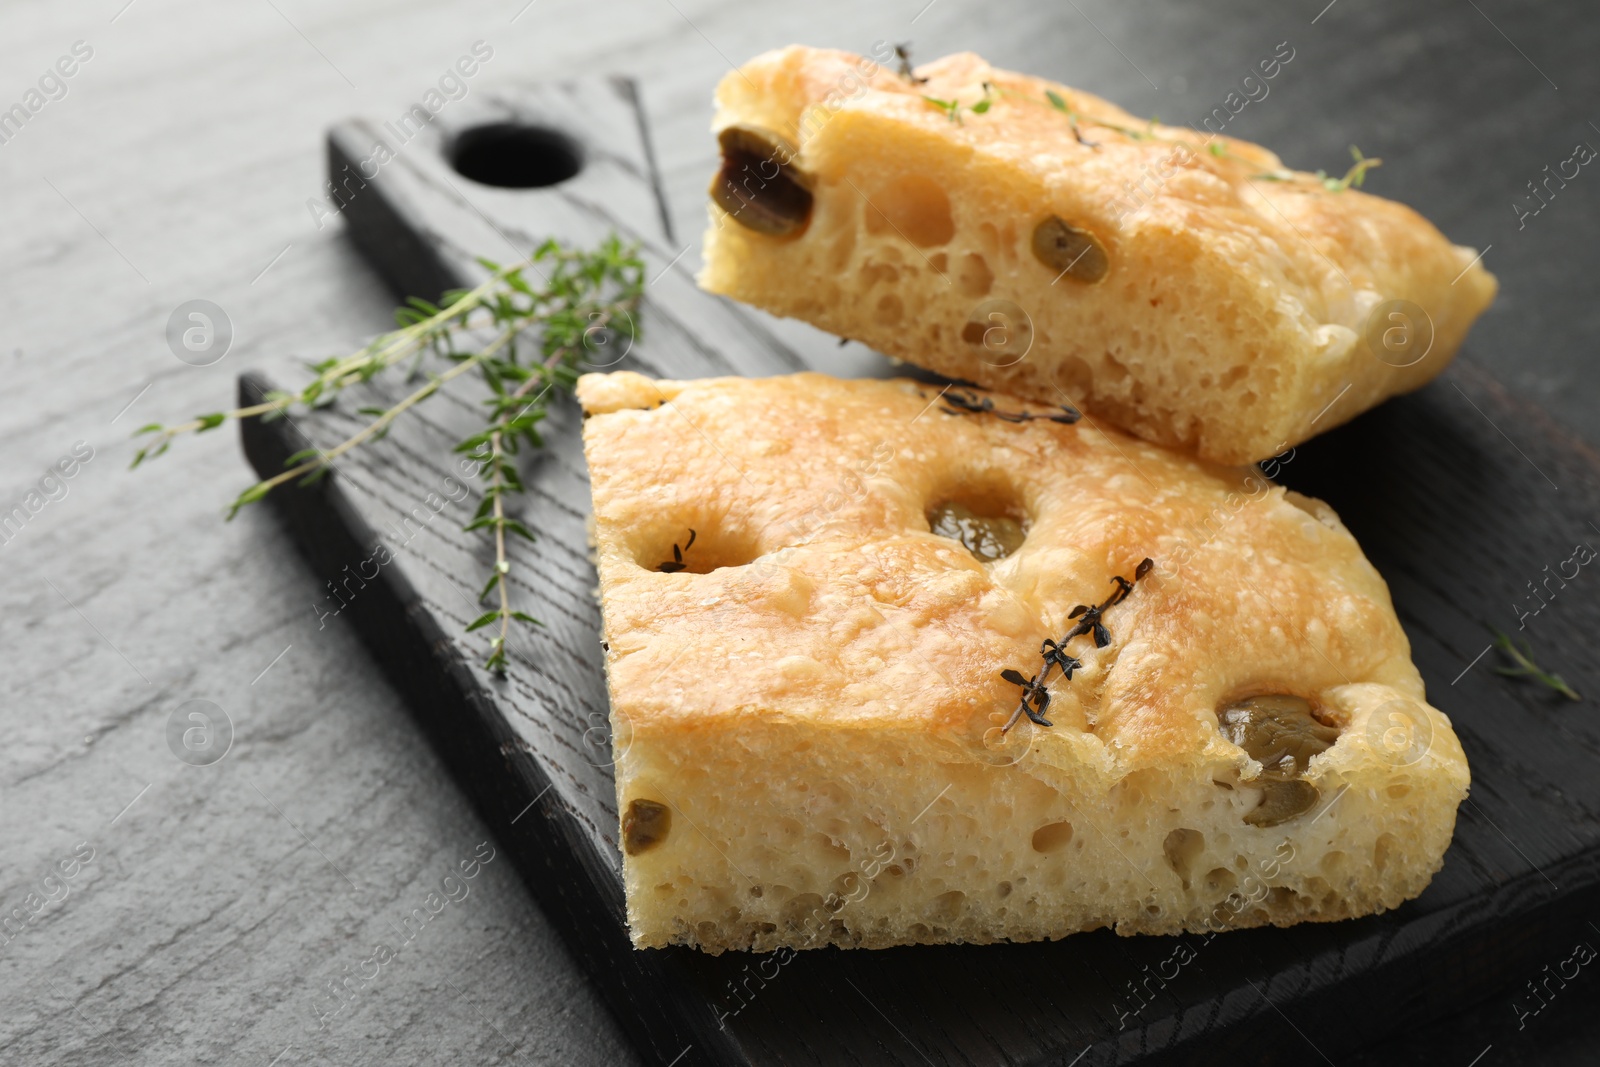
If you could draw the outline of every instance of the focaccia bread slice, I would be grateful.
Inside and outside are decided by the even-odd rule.
[[[721,80],[714,123],[725,159],[711,186],[711,222],[700,281],[705,288],[807,322],[946,375],[1051,403],[1074,403],[1142,437],[1228,464],[1261,460],[1431,379],[1445,367],[1497,288],[1473,250],[1454,245],[1412,208],[1285,167],[1276,155],[1246,141],[1140,120],[1099,98],[1045,80],[992,68],[974,54],[956,54],[918,68],[915,81],[848,53],[792,46],[761,55]]]
[[[1010,398],[898,381],[842,381],[819,375],[673,382],[625,372],[579,379],[593,502],[629,925],[635,946],[693,945],[709,951],[1054,938],[1094,927],[1155,934],[1335,919],[1385,910],[1420,892],[1440,866],[1469,777],[1447,717],[1429,706],[1383,582],[1327,506],[1272,485],[1253,469],[1222,468]],[[1050,641],[1062,650],[1037,691]]]

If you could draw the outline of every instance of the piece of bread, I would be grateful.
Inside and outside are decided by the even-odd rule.
[[[1412,208],[1349,188],[1333,192],[1318,176],[1287,170],[1275,155],[1247,141],[1139,120],[1104,100],[1048,81],[992,68],[973,54],[956,54],[917,69],[918,83],[848,53],[792,46],[761,55],[722,79],[715,98],[724,165],[714,180],[701,286],[781,315],[795,317],[942,374],[1049,403],[1073,403],[1144,438],[1227,463],[1247,463],[1276,454],[1440,373],[1497,289],[1472,249],[1453,245]]]
[[[841,381],[819,375],[674,383],[625,372],[580,378],[611,701],[627,908],[635,946],[694,945],[708,951],[1055,938],[1099,926],[1149,934],[1335,919],[1385,910],[1420,892],[1440,865],[1469,779],[1447,717],[1429,706],[1383,582],[1327,506],[1271,485],[1258,472],[1210,464],[1016,400],[898,381]],[[1048,706],[1018,709],[1022,681],[1036,677],[1048,638],[1081,664],[1069,682],[1053,669]],[[1095,648],[1094,621],[1109,641]]]

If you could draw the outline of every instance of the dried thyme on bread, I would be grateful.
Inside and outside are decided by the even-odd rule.
[[[1042,715],[1051,700],[1047,687],[1052,669],[1059,668],[1065,679],[1070,681],[1074,671],[1082,668],[1082,663],[1067,653],[1066,646],[1077,636],[1092,635],[1095,648],[1103,648],[1111,642],[1110,634],[1103,621],[1104,612],[1124,600],[1133,590],[1137,582],[1147,575],[1153,564],[1151,558],[1145,558],[1137,566],[1132,580],[1114,574],[1111,581],[1116,587],[1111,595],[1098,605],[1077,605],[1067,617],[1079,621],[1059,640],[1045,639],[1040,648],[1044,666],[1030,679],[1011,667],[1001,672],[1003,679],[1022,688],[1021,700],[1001,731],[1008,732],[1024,714],[1035,724],[1046,727],[1054,725]]]

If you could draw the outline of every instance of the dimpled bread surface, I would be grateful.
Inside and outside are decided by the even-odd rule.
[[[592,489],[628,918],[635,946],[694,945],[706,951],[1046,939],[1107,925],[1122,933],[1170,933],[1337,919],[1383,911],[1422,891],[1440,865],[1469,781],[1465,758],[1445,716],[1429,705],[1383,582],[1329,507],[1272,485],[1253,469],[1215,466],[1106,428],[950,412],[937,387],[908,381],[842,381],[819,375],[673,382],[622,372],[579,380]],[[1339,735],[1303,772],[1317,800],[1295,818],[1265,827],[1247,821],[1263,801],[1262,766],[1219,732],[1218,709],[1262,693],[1302,696]],[[1062,637],[1074,605],[1099,603],[1148,556],[1154,565],[1105,616],[1110,644],[1070,643],[1083,666],[1070,681],[1053,676],[1047,728],[1024,719],[1003,733],[1020,693],[1000,672],[1036,673],[1043,639]],[[929,509],[951,502],[1023,522],[1027,537],[1011,555],[989,563],[929,528]],[[1048,410],[995,395],[1004,412]]]
[[[955,54],[916,69],[922,84],[849,53],[795,46],[763,54],[723,78],[716,95],[715,131],[741,126],[772,132],[794,149],[788,171],[809,186],[815,202],[801,232],[775,236],[750,229],[713,200],[701,286],[784,316],[794,317],[947,375],[1048,403],[1071,402],[1139,436],[1223,463],[1248,463],[1274,454],[1440,374],[1497,288],[1473,249],[1455,246],[1412,208],[1351,188],[1332,192],[1314,175],[1287,170],[1274,154],[1246,141],[1142,120],[1099,98],[1042,79],[995,69],[973,54]],[[1034,228],[1051,215],[1092,236],[1104,253],[1104,276],[1087,284],[1034,256]],[[742,196],[761,196],[764,185],[759,165],[736,177]],[[1068,114],[1050,105],[1049,92],[1079,116],[1080,144]],[[924,97],[962,104],[958,122]]]

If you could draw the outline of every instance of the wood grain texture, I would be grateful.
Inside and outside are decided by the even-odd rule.
[[[1494,993],[1508,972],[1534,967],[1569,945],[1573,926],[1600,901],[1600,841],[1580,828],[1600,809],[1600,787],[1582,788],[1581,766],[1600,738],[1577,723],[1535,732],[1511,710],[1523,698],[1529,714],[1549,713],[1544,691],[1484,682],[1493,660],[1463,689],[1440,675],[1472,660],[1493,627],[1514,628],[1491,601],[1583,540],[1584,516],[1600,512],[1596,458],[1465,363],[1434,384],[1282,459],[1283,479],[1338,506],[1392,586],[1432,692],[1445,692],[1476,777],[1444,870],[1418,902],[1364,921],[1202,937],[1121,940],[1105,932],[1039,945],[807,952],[778,969],[771,957],[628,951],[622,940],[616,821],[604,742],[606,702],[584,529],[588,498],[575,426],[551,425],[551,448],[528,473],[532,495],[519,517],[544,535],[539,545],[513,554],[516,598],[549,625],[516,651],[510,677],[498,682],[467,666],[486,642],[461,633],[477,612],[462,575],[484,570],[483,545],[447,524],[431,525],[373,582],[391,599],[354,597],[354,620],[523,869],[533,889],[645,1051],[656,1056],[684,1046],[713,1063],[957,1062],[1055,1063],[1083,1050],[1083,1063],[1297,1061],[1310,1050],[1331,1056]],[[482,275],[469,252],[488,232],[526,248],[549,234],[591,241],[610,227],[649,240],[619,219],[649,217],[654,183],[642,172],[598,207],[579,176],[569,187],[504,194],[485,205],[450,178],[444,152],[416,150],[382,171],[344,210],[358,245],[382,253],[374,265],[404,285],[469,285]],[[471,406],[455,401],[418,427],[399,430],[386,445],[342,459],[332,489],[277,501],[308,558],[331,579],[381,530],[398,531],[420,488],[450,478],[449,442],[472,431]],[[652,267],[644,340],[617,365],[673,378],[790,369],[795,358],[759,336],[754,315],[699,293],[671,263]],[[530,124],[550,113],[541,96],[608,109],[626,94],[611,87],[551,87],[502,97]],[[263,476],[304,445],[297,427],[252,425],[246,447]],[[372,127],[354,122],[332,133],[330,167],[341,174],[370,142]],[[327,448],[361,424],[336,412],[300,421],[311,442]],[[1060,989],[1051,1016],[1017,1016],[1013,989]],[[618,155],[644,157],[626,122],[596,120]],[[1593,601],[1577,601],[1568,636],[1600,625]],[[1556,640],[1540,648],[1566,663],[1582,653]],[[1452,983],[1416,987],[1417,971],[1453,974]],[[1516,449],[1503,448],[1502,424],[1520,431]],[[392,403],[401,393],[386,385],[370,400]],[[1169,962],[1181,947],[1196,961],[1180,969]],[[884,1041],[886,1020],[904,1044]],[[509,821],[532,804],[520,831]]]
[[[248,477],[241,457],[220,437],[189,443],[135,476],[124,473],[129,426],[225,406],[243,367],[295,382],[304,360],[352,350],[387,325],[394,298],[334,224],[318,229],[305,206],[324,183],[323,131],[353,114],[393,118],[479,38],[496,49],[471,92],[496,82],[617,72],[638,80],[685,267],[696,263],[711,144],[709,92],[731,61],[793,41],[864,50],[875,40],[913,40],[922,57],[971,47],[1000,64],[1062,79],[1168,121],[1198,121],[1280,40],[1298,57],[1230,126],[1302,167],[1340,167],[1350,142],[1386,159],[1368,187],[1418,207],[1456,240],[1485,247],[1503,293],[1467,343],[1470,358],[1593,442],[1600,441],[1600,367],[1592,360],[1600,190],[1588,168],[1521,228],[1510,202],[1592,130],[1600,27],[1581,4],[1508,0],[1265,4],[1248,0],[1079,0],[1075,5],[818,1],[803,5],[717,0],[493,0],[239,4],[16,1],[0,11],[1,100],[11,104],[77,39],[96,55],[1,153],[0,303],[0,487],[13,504],[78,439],[96,447],[96,459],[0,553],[0,674],[7,742],[0,750],[0,906],[12,908],[79,839],[100,850],[64,900],[0,950],[0,1061],[43,1064],[196,1062],[381,1064],[451,1062],[641,1063],[546,915],[498,859],[349,1009],[320,1032],[306,1022],[326,980],[342,978],[488,831],[342,618],[319,630],[312,607],[323,591],[267,512],[220,524],[219,508]],[[1507,990],[1435,1026],[1413,1026],[1348,1063],[1438,1062],[1485,1067],[1593,1062],[1592,967],[1519,1027],[1512,998],[1561,953],[1503,977]],[[1443,689],[1480,647],[1477,621],[1501,619],[1529,577],[1466,569],[1415,584],[1463,613],[1431,643],[1406,616],[1435,696],[1453,714],[1456,689],[1504,685],[1479,666],[1452,690]],[[1506,724],[1475,724],[1474,759],[1503,734],[1549,733],[1563,745],[1539,755],[1587,779],[1585,705],[1543,707],[1536,692],[1510,687]],[[233,351],[210,369],[178,364],[161,337],[173,306],[196,296],[221,302],[238,328]],[[162,739],[169,712],[191,697],[215,700],[235,719],[235,748],[211,769],[178,764]],[[1595,669],[1576,606],[1594,601],[1587,574],[1532,623],[1550,666],[1581,679]],[[851,374],[882,362],[795,323],[762,324],[810,363]],[[995,993],[1022,1019],[1054,1015],[1083,983],[1071,970],[1034,989],[998,972]],[[846,1013],[901,1059],[924,1062],[848,988],[811,1002],[819,1030]],[[1482,452],[1511,462],[1481,469],[1521,480],[1525,430],[1504,423]],[[1530,494],[1528,523],[1547,522],[1516,553],[1566,539],[1555,510]],[[1575,810],[1531,831],[1563,849],[1593,824]],[[1486,878],[1508,877],[1514,847],[1478,854]],[[1450,988],[1450,975],[1417,974],[1408,993]],[[1541,765],[1506,745],[1503,758],[1535,779]],[[1528,850],[1483,791],[1473,801]],[[1569,811],[1552,785],[1535,811]]]

